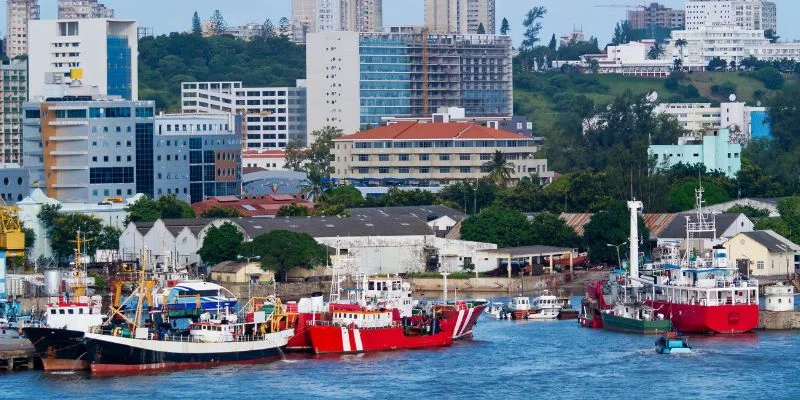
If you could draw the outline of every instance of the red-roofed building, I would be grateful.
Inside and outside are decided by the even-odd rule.
[[[235,209],[243,215],[247,217],[271,217],[276,215],[278,210],[283,206],[294,204],[313,210],[314,206],[313,203],[292,195],[273,194],[273,195],[256,196],[240,198],[235,196],[217,196],[191,205],[197,215],[201,215],[206,210],[215,206],[226,208]]]
[[[485,165],[498,150],[504,153],[515,171],[510,175],[514,181],[536,173],[545,184],[552,180],[553,172],[548,170],[546,160],[535,158],[538,146],[531,137],[487,127],[470,122],[455,122],[441,123],[408,121],[398,122],[334,139],[332,177],[340,183],[373,186],[442,186],[456,181],[473,180],[484,176],[489,172]]]

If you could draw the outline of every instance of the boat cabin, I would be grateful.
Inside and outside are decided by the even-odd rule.
[[[101,325],[105,316],[102,312],[102,296],[81,296],[76,299],[59,296],[49,298],[46,308],[46,325],[53,328],[65,328],[71,330],[86,331],[89,327],[94,326]]]
[[[396,309],[400,312],[400,317],[408,317],[412,315],[413,305],[411,286],[400,277],[364,277],[361,286],[360,291],[348,291],[348,301],[352,304],[361,304],[370,309]],[[359,296],[363,296],[363,301],[357,297]]]
[[[190,336],[194,341],[207,342],[229,342],[234,340],[235,329],[235,325],[218,323],[204,322],[197,323],[194,323],[189,326]]]
[[[561,301],[555,296],[547,294],[544,294],[534,299],[534,305],[533,310],[553,309],[561,309]]]
[[[335,310],[332,314],[332,321],[334,325],[347,326],[354,326],[360,328],[374,328],[387,327],[392,325],[393,319],[391,311],[348,310]]]
[[[512,298],[510,302],[508,303],[507,307],[512,310],[518,310],[522,311],[530,309],[530,299],[524,296],[521,296]]]

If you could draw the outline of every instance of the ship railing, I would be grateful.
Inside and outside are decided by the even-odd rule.
[[[371,327],[369,326],[357,326],[356,328],[360,330],[379,329],[402,327],[402,324],[394,320],[391,324]],[[346,328],[350,326],[350,324],[340,323],[342,322],[324,321],[314,321],[313,325],[318,326],[326,326],[335,327]]]

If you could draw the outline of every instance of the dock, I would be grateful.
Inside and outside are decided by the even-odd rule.
[[[796,311],[773,311],[759,310],[759,318],[758,329],[771,330],[795,330],[800,329],[800,312]]]
[[[33,370],[35,365],[35,350],[28,340],[22,339],[4,339],[0,341],[0,371]]]

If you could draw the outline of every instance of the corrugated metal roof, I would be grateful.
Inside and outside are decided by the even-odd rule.
[[[673,221],[677,214],[671,213],[644,213],[642,216],[646,227],[647,227],[650,232],[650,237],[658,237],[661,233],[665,227]]]
[[[495,139],[530,140],[530,137],[510,132],[489,128],[469,122],[430,123],[414,122],[399,122],[357,133],[342,136],[333,140],[337,141],[360,140],[416,140],[427,139],[431,140],[440,139]]]
[[[697,222],[696,213],[679,213],[663,228],[657,237],[664,239],[680,239],[686,237],[686,217],[689,217],[691,222]],[[711,214],[715,221],[716,233],[716,237],[720,238],[724,233],[736,220],[742,214],[732,213],[722,213],[718,214]],[[712,238],[713,234],[695,234],[694,238]]]
[[[446,216],[457,222],[463,220],[466,216],[466,214],[458,210],[442,205],[435,205],[431,206],[407,206],[385,207],[363,208],[352,208],[348,210],[353,217],[365,217],[386,216],[399,217],[410,216],[419,218],[427,222],[429,217],[442,217]]]
[[[434,235],[433,229],[424,221],[414,217],[383,217],[361,218],[352,216],[343,218],[333,217],[295,217],[273,218],[248,218],[232,219],[235,223],[241,226],[248,234],[252,238],[271,231],[280,229],[305,233],[313,237],[360,236],[407,236]]]
[[[792,242],[771,230],[760,230],[762,231],[742,232],[742,234],[767,248],[769,252],[779,252],[796,251],[800,250],[800,246]]]
[[[561,213],[560,218],[564,220],[575,232],[582,236],[584,233],[584,226],[590,221],[593,214],[591,213]]]

